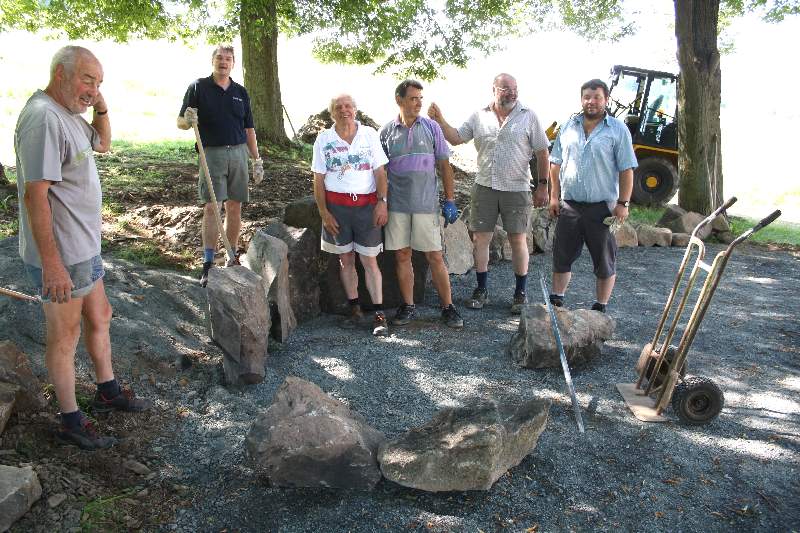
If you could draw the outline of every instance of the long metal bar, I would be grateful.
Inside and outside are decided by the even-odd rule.
[[[541,270],[539,272],[539,279],[543,297],[551,318],[551,325],[557,346],[558,346],[561,363],[567,386],[569,391],[577,425],[580,433],[584,433],[585,431],[580,408],[572,380],[568,363],[561,338],[556,315],[550,302],[546,285]]]

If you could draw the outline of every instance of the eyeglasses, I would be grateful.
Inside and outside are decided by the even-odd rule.
[[[494,90],[495,89],[502,93],[508,93],[506,92],[515,93],[517,92],[517,87],[502,87],[494,86]]]

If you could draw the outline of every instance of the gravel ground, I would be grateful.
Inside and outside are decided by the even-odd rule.
[[[519,322],[508,314],[514,282],[509,262],[493,266],[489,277],[491,303],[482,311],[463,310],[465,329],[456,332],[439,324],[435,293],[429,289],[419,321],[381,340],[337,328],[338,317],[322,316],[301,325],[287,343],[272,347],[265,383],[242,390],[222,388],[218,349],[209,345],[201,326],[204,295],[183,276],[169,272],[145,271],[114,261],[108,287],[115,310],[114,334],[115,354],[136,369],[144,341],[148,357],[170,362],[191,350],[204,352],[212,361],[204,365],[198,356],[191,367],[172,376],[159,376],[157,385],[143,390],[156,397],[162,409],[175,409],[181,414],[177,424],[154,438],[144,453],[161,458],[153,467],[165,483],[191,487],[191,492],[170,523],[147,529],[189,531],[560,531],[564,530],[785,531],[800,529],[798,466],[800,462],[800,336],[799,313],[800,253],[770,250],[744,245],[734,255],[690,354],[690,373],[713,378],[725,392],[726,405],[718,420],[702,428],[683,427],[674,420],[660,424],[639,423],[630,413],[613,385],[634,380],[633,367],[643,344],[650,340],[683,251],[674,249],[622,249],[619,258],[619,280],[608,311],[617,321],[615,339],[607,343],[600,359],[572,371],[587,428],[582,436],[577,431],[560,369],[531,371],[514,367],[504,351]],[[382,480],[374,492],[275,488],[255,476],[244,460],[243,441],[250,424],[288,375],[303,377],[352,407],[389,438],[430,419],[437,410],[483,396],[515,401],[536,397],[553,400],[548,426],[532,453],[486,492],[425,493]],[[587,307],[592,303],[593,281],[588,255],[578,262],[566,306]],[[3,336],[18,342],[37,362],[35,336],[3,326]],[[454,297],[458,304],[472,292],[474,275],[452,277]],[[529,293],[533,302],[541,302],[537,273],[543,256],[532,256]],[[15,285],[19,279],[7,272],[0,275],[3,286]],[[129,322],[144,312],[137,329]]]

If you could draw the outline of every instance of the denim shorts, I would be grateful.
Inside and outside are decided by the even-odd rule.
[[[104,275],[104,270],[101,256],[97,255],[86,261],[65,267],[72,281],[73,287],[71,294],[71,298],[83,297],[87,295],[92,291],[97,280],[101,279]],[[42,269],[26,263],[25,266],[26,273],[44,302],[51,301],[49,296],[46,297],[42,296],[43,285],[42,280]]]

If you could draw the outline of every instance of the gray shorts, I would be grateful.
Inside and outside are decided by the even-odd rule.
[[[244,203],[249,202],[248,178],[249,180],[248,163],[249,153],[246,144],[232,146],[206,147],[205,152],[207,163],[211,174],[214,191],[218,202],[222,202],[228,199]],[[211,202],[211,200],[204,173],[201,166],[198,184],[198,189],[200,201],[205,204]]]
[[[72,281],[73,287],[71,294],[71,298],[77,298],[86,296],[92,291],[96,282],[104,276],[104,271],[103,264],[100,254],[86,261],[65,267]],[[52,301],[49,296],[46,297],[42,296],[43,285],[41,268],[25,263],[25,269],[26,273],[44,302]]]
[[[498,215],[502,216],[502,226],[505,231],[512,234],[527,233],[532,202],[530,191],[500,191],[484,186],[476,184],[472,187],[469,222],[470,228],[473,232],[493,232],[497,222]]]
[[[612,214],[606,202],[589,203],[570,201],[561,201],[561,206],[555,232],[553,247],[553,271],[557,273],[571,272],[571,266],[581,254],[584,242],[589,251],[593,263],[595,277],[602,279],[609,278],[615,274],[615,266],[617,247],[616,240],[603,220]]]
[[[336,220],[339,226],[339,233],[335,237],[330,234],[322,227],[321,250],[336,254],[342,254],[354,251],[364,256],[375,257],[383,250],[383,244],[382,227],[374,225],[373,218],[374,204],[359,206],[345,206],[328,203],[327,208]]]

